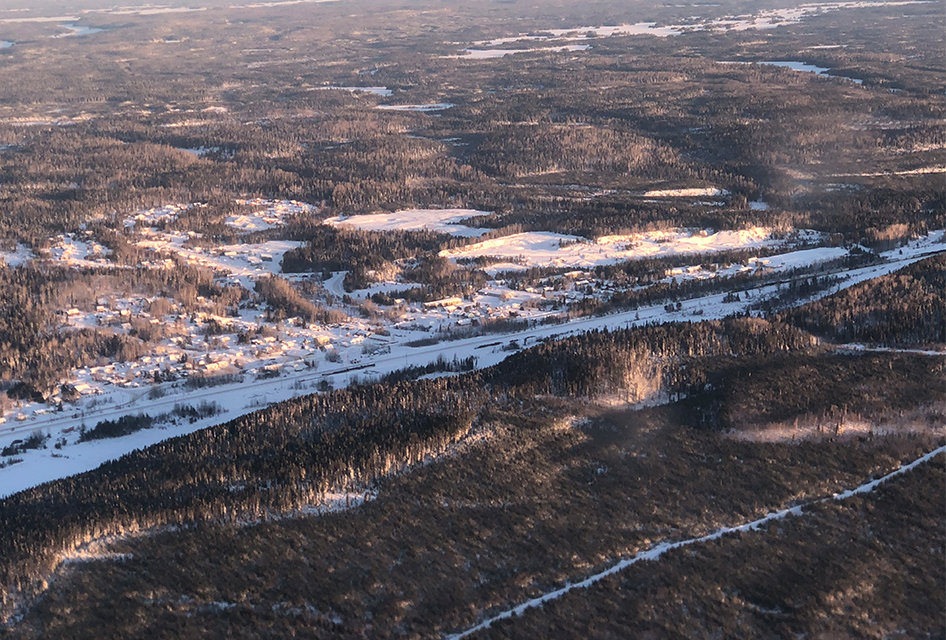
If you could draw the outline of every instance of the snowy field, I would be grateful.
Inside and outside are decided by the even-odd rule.
[[[592,241],[576,236],[547,232],[526,232],[488,240],[452,250],[443,250],[440,255],[456,260],[465,258],[492,257],[505,261],[491,265],[489,271],[495,273],[504,270],[521,270],[531,267],[574,267],[585,268],[643,258],[779,246],[786,244],[785,240],[774,237],[771,228],[756,227],[748,230],[712,232],[691,230],[657,231],[617,236],[604,236]]]
[[[228,226],[247,232],[263,230],[284,226],[291,217],[297,216],[310,215],[319,209],[313,205],[296,201],[282,200],[270,200],[257,198],[248,200],[236,200],[237,204],[253,207],[257,210],[248,214],[230,216],[224,221]]]
[[[527,53],[573,52],[581,51],[585,51],[591,48],[591,45],[583,44],[578,45],[566,45],[554,47],[538,47],[518,49],[497,49],[495,48],[487,49],[465,48],[459,55],[453,56],[444,56],[448,58],[455,58],[467,60],[486,60],[500,58],[511,55]]]
[[[428,103],[426,104],[385,105],[378,105],[377,108],[381,110],[391,111],[414,112],[419,112],[423,113],[443,111],[456,106],[452,103]]]
[[[362,87],[356,86],[327,86],[323,87],[317,87],[312,90],[322,91],[327,90],[336,90],[354,93],[367,93],[382,97],[389,97],[393,95],[393,91],[392,90],[382,86],[366,86]]]
[[[411,209],[387,213],[382,213],[348,216],[336,216],[323,220],[325,224],[339,227],[375,231],[409,231],[428,230],[463,237],[475,237],[486,233],[488,229],[473,228],[460,224],[461,220],[489,214],[489,212],[467,209]]]

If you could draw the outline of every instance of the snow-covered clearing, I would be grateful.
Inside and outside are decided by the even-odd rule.
[[[414,104],[396,105],[378,105],[377,108],[383,110],[390,111],[413,112],[420,112],[424,113],[441,111],[449,109],[455,106],[455,104],[443,102],[441,103]]]
[[[835,174],[831,177],[837,178],[844,177],[870,177],[893,176],[901,176],[939,174],[946,173],[946,166],[929,166],[906,170],[893,170],[880,172],[847,173]]]
[[[714,232],[685,229],[670,231],[656,231],[620,236],[604,236],[592,241],[580,237],[547,232],[525,232],[488,240],[456,249],[442,251],[440,255],[454,259],[484,257],[489,256],[510,261],[505,263],[491,265],[490,269],[493,273],[504,270],[524,269],[535,266],[548,267],[590,267],[643,258],[785,245],[785,240],[775,238],[770,228],[756,227],[748,230]]]
[[[700,265],[673,268],[668,270],[667,277],[679,280],[694,279],[701,280],[735,275],[739,273],[751,273],[765,270],[772,271],[787,271],[793,269],[807,267],[840,258],[849,255],[849,251],[841,247],[820,247],[767,256],[763,258],[753,257],[748,259],[745,264],[738,263],[709,270]]]
[[[585,51],[591,48],[591,45],[581,44],[583,45],[566,45],[555,47],[540,47],[520,49],[482,49],[468,48],[463,50],[460,55],[443,56],[447,58],[455,58],[465,60],[484,60],[500,58],[511,55],[527,53],[572,52]]]
[[[240,199],[236,200],[237,204],[252,207],[258,209],[253,213],[228,216],[224,223],[233,228],[248,232],[270,229],[285,225],[292,216],[309,215],[319,210],[316,206],[292,200],[272,200],[257,198],[248,200]]]
[[[150,226],[158,224],[163,224],[177,220],[179,216],[195,207],[200,207],[204,205],[197,203],[192,203],[188,204],[171,204],[160,207],[139,211],[126,218],[123,226],[127,229],[138,225],[145,226]]]
[[[786,68],[797,72],[810,73],[823,77],[830,78],[838,78],[850,81],[859,85],[863,84],[863,80],[846,76],[830,73],[830,68],[822,67],[799,61],[760,61],[756,62],[748,61],[720,61],[719,64],[734,64],[765,65]]]
[[[561,29],[548,29],[536,34],[528,34],[522,33],[512,36],[474,42],[472,47],[498,47],[505,44],[523,41],[576,40],[632,35],[650,35],[658,37],[664,37],[678,35],[683,32],[669,27],[659,27],[653,22],[641,22],[641,23],[606,26],[583,26]]]
[[[293,241],[269,241],[262,243],[223,245],[208,248],[197,246],[187,246],[186,242],[189,238],[186,234],[153,232],[146,235],[136,245],[162,253],[173,253],[183,259],[186,263],[207,268],[224,273],[232,280],[238,282],[246,288],[252,290],[256,279],[262,276],[273,275],[281,272],[281,263],[283,255],[291,249],[303,246],[305,242]]]
[[[457,236],[470,237],[480,236],[490,230],[470,227],[458,223],[465,219],[489,214],[489,212],[467,209],[409,209],[392,212],[349,216],[337,216],[324,220],[324,223],[334,226],[376,231],[406,231],[429,230]]]
[[[697,187],[695,188],[659,189],[645,191],[642,195],[645,197],[655,198],[672,197],[720,197],[730,195],[729,191],[713,187]]]
[[[219,152],[221,148],[219,147],[202,147],[189,148],[181,147],[175,147],[176,150],[196,157],[202,157],[210,153]]]
[[[76,37],[86,36],[105,31],[105,29],[77,24],[75,23],[64,23],[57,26],[68,30],[68,32],[54,35],[53,38]]]
[[[363,87],[353,86],[326,86],[322,87],[316,87],[311,90],[321,91],[332,90],[345,91],[353,93],[367,93],[382,97],[389,97],[393,95],[393,91],[383,86],[367,86]]]
[[[681,24],[659,25],[653,22],[643,22],[610,26],[582,26],[547,29],[473,42],[471,49],[465,49],[466,55],[458,56],[476,59],[485,59],[529,51],[557,50],[553,48],[537,49],[496,49],[502,45],[523,41],[542,42],[565,41],[577,41],[618,36],[640,36],[669,37],[697,31],[730,31],[763,30],[796,24],[807,18],[837,11],[870,8],[907,6],[917,4],[926,4],[929,0],[878,1],[865,1],[810,3],[802,4],[791,8],[764,10],[749,14],[708,19],[695,16]],[[861,81],[851,78],[847,78],[857,83]],[[478,47],[489,47],[484,50]]]
[[[857,495],[871,492],[881,484],[908,472],[946,452],[946,446],[942,446],[878,478],[865,482],[858,486],[826,498],[809,501],[803,504],[771,512],[755,520],[739,525],[720,528],[706,535],[673,542],[664,542],[628,558],[622,559],[607,569],[574,583],[568,583],[563,587],[529,600],[517,606],[487,618],[475,626],[458,633],[447,636],[448,640],[459,640],[490,627],[494,623],[519,616],[528,610],[540,607],[545,603],[556,600],[577,589],[585,589],[642,561],[655,561],[668,552],[676,549],[719,539],[730,534],[757,530],[767,524],[791,516],[799,517],[805,515],[805,509],[814,505],[832,501],[842,501]]]
[[[91,240],[83,241],[77,239],[71,234],[57,236],[53,239],[54,243],[47,251],[48,258],[54,261],[61,262],[74,267],[95,267],[110,266],[106,258],[113,252],[100,244]]]

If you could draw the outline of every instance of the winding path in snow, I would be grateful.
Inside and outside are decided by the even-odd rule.
[[[721,528],[707,535],[674,542],[664,542],[628,558],[623,559],[606,569],[575,583],[568,583],[563,587],[524,602],[512,608],[490,617],[470,628],[458,633],[446,636],[447,640],[459,640],[475,633],[486,629],[496,622],[518,616],[530,609],[541,607],[544,603],[561,598],[572,590],[586,588],[641,561],[654,561],[670,550],[691,545],[715,540],[731,533],[755,530],[765,524],[791,515],[800,517],[806,507],[832,500],[841,501],[859,494],[868,493],[884,482],[909,471],[941,454],[946,452],[946,444],[885,475],[829,497],[815,500],[793,507],[779,510],[742,525]]]

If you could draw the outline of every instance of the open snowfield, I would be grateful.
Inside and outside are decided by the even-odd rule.
[[[256,279],[260,277],[280,273],[281,269],[280,264],[283,256],[287,251],[304,245],[306,243],[295,241],[270,241],[262,243],[223,245],[210,248],[195,246],[186,246],[187,236],[183,234],[165,233],[152,233],[136,244],[141,247],[151,249],[158,252],[175,254],[189,264],[212,269],[223,273],[246,288],[252,290]]]
[[[83,241],[77,239],[71,234],[57,236],[53,241],[54,243],[46,252],[49,259],[75,267],[97,267],[108,266],[107,257],[113,252],[95,241]]]
[[[539,47],[519,49],[499,49],[495,48],[487,49],[466,48],[459,55],[453,56],[444,56],[448,58],[456,58],[466,60],[484,60],[500,58],[511,55],[529,53],[568,52],[586,51],[591,48],[591,45],[583,44],[578,45],[566,45],[554,47]]]
[[[424,113],[442,111],[454,107],[454,103],[447,103],[442,103],[413,104],[397,105],[378,105],[377,108],[381,110],[391,111],[414,112],[419,112]]]
[[[660,37],[679,35],[681,31],[668,27],[657,27],[655,22],[639,22],[641,23],[606,26],[579,26],[571,28],[557,29],[548,29],[536,34],[521,34],[489,40],[473,42],[473,47],[497,47],[510,43],[522,41],[579,40],[616,36],[635,35],[649,35]]]
[[[124,222],[124,228],[128,228],[139,226],[143,227],[171,222],[177,219],[182,214],[195,207],[203,206],[199,204],[191,203],[189,204],[171,204],[160,207],[139,211],[126,218]]]
[[[713,270],[708,270],[698,265],[674,268],[668,271],[668,276],[679,280],[694,279],[701,280],[735,275],[739,273],[753,273],[761,270],[782,271],[806,267],[844,257],[849,254],[848,250],[840,247],[820,247],[773,255],[762,258],[751,257],[745,265],[735,264],[726,267]]]
[[[394,94],[392,90],[382,86],[366,86],[362,87],[356,86],[326,86],[324,87],[317,87],[312,90],[319,90],[317,91],[332,90],[344,91],[354,93],[367,93],[383,97],[389,97]]]
[[[729,195],[729,191],[713,187],[696,187],[694,188],[658,189],[645,191],[642,195],[645,197],[656,198],[685,197],[721,197]]]
[[[393,212],[350,216],[337,216],[324,220],[325,224],[339,227],[375,231],[411,231],[428,230],[463,237],[475,237],[486,233],[489,229],[480,229],[466,226],[458,223],[465,219],[489,214],[489,212],[467,209],[410,209]]]
[[[228,226],[247,232],[271,229],[285,225],[290,217],[302,215],[308,215],[317,211],[317,207],[306,203],[290,200],[270,200],[258,198],[247,200],[236,200],[237,204],[253,207],[257,210],[252,213],[230,216],[224,221]]]
[[[5,251],[0,251],[0,257],[5,265],[12,267],[16,267],[26,263],[35,258],[35,254],[27,246],[17,243],[15,250]]]
[[[332,330],[330,339],[341,355],[341,362],[309,367],[304,364],[306,354],[312,353],[311,347],[294,348],[292,334],[271,344],[277,345],[275,357],[284,359],[284,373],[275,378],[257,379],[207,389],[187,390],[172,383],[162,383],[163,397],[153,398],[147,386],[127,388],[107,387],[101,395],[82,396],[78,404],[59,414],[37,404],[12,410],[0,426],[0,448],[37,430],[67,441],[61,449],[34,449],[17,455],[22,461],[0,469],[0,497],[55,479],[92,469],[104,462],[135,449],[237,417],[261,406],[311,392],[324,380],[338,388],[363,379],[364,374],[380,375],[411,365],[424,365],[438,360],[476,358],[476,367],[487,367],[499,362],[509,354],[501,346],[513,341],[524,347],[539,341],[599,329],[617,329],[651,323],[698,318],[704,320],[719,318],[746,310],[746,301],[725,302],[723,292],[682,301],[680,310],[669,311],[661,304],[607,315],[579,318],[563,324],[533,325],[503,334],[489,334],[413,348],[406,343],[432,335],[426,330],[389,328],[386,335],[371,337],[371,330],[344,325]],[[218,402],[224,412],[197,422],[151,428],[125,437],[77,444],[76,428],[82,421],[91,426],[103,419],[113,419],[131,413],[145,412],[154,415],[171,410],[175,404],[185,402],[195,404],[203,400]],[[845,271],[838,290],[896,271],[931,254],[946,251],[946,231],[939,230],[885,254],[886,263]],[[445,320],[443,309],[437,309],[416,317],[415,327],[426,321],[430,328]],[[778,284],[753,289],[753,301],[778,293]],[[501,300],[508,295],[501,289],[486,288],[482,297]],[[788,253],[784,264],[798,264],[800,252]],[[836,288],[818,293],[811,300],[833,293]],[[26,419],[19,421],[13,419],[19,411]],[[364,346],[370,343],[377,345],[369,353]],[[826,250],[819,257],[829,257]]]
[[[636,259],[693,253],[704,253],[735,249],[757,248],[782,245],[784,240],[774,238],[771,229],[756,227],[749,230],[713,232],[689,230],[657,231],[621,236],[604,236],[594,242],[580,237],[547,232],[528,232],[492,239],[455,249],[442,251],[440,255],[454,259],[492,256],[509,261],[489,266],[492,272],[533,267],[569,267],[584,268]]]

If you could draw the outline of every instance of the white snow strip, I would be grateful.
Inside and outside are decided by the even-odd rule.
[[[419,112],[433,112],[446,110],[456,106],[452,103],[430,103],[426,104],[416,104],[394,105],[378,105],[376,108],[383,110],[392,111]]]
[[[313,392],[326,379],[337,389],[365,376],[378,376],[412,365],[422,366],[440,360],[475,358],[477,369],[497,364],[510,354],[502,346],[513,342],[526,347],[546,339],[556,339],[593,330],[612,330],[673,321],[717,319],[746,311],[747,305],[778,293],[779,284],[753,288],[751,300],[727,301],[723,292],[683,300],[680,310],[668,311],[662,303],[606,315],[575,318],[566,324],[530,325],[501,334],[489,334],[417,347],[407,344],[421,337],[436,337],[437,323],[446,321],[445,309],[427,309],[412,316],[405,327],[390,324],[386,348],[368,353],[363,349],[374,330],[359,320],[350,320],[336,327],[295,328],[291,322],[280,328],[282,347],[271,337],[273,353],[263,343],[214,352],[233,362],[244,358],[248,380],[206,389],[187,390],[176,382],[153,385],[136,374],[143,372],[144,361],[111,364],[99,368],[113,384],[103,386],[88,369],[77,372],[70,382],[81,388],[82,399],[61,413],[42,403],[33,403],[0,416],[0,449],[37,431],[69,439],[65,447],[31,450],[16,455],[23,461],[0,469],[0,497],[89,470],[136,449],[232,419],[266,405]],[[224,412],[201,421],[148,429],[126,437],[75,444],[78,426],[141,411],[155,416],[172,410],[176,404],[198,403],[205,400],[217,402]],[[831,272],[844,278],[836,286],[795,302],[795,306],[893,272],[931,255],[946,252],[946,230],[937,230],[882,255],[888,262],[861,268]],[[512,291],[498,285],[485,288],[477,298],[497,307],[489,311],[507,312],[542,294]],[[303,363],[312,354],[323,360],[322,351],[313,351],[313,339],[341,356],[339,362],[312,369]],[[254,372],[268,362],[285,362],[284,374],[276,378],[253,379]],[[344,295],[342,271],[322,285],[337,297]],[[158,369],[180,356],[181,348],[171,344],[167,356],[151,357]],[[258,323],[259,311],[242,310],[240,319],[232,319],[248,328]],[[261,259],[258,247],[253,254],[223,257],[247,263],[253,255]],[[272,263],[262,262],[257,273],[266,274]],[[557,312],[529,313],[532,319]],[[165,393],[153,398],[150,392],[157,387]],[[191,334],[200,351],[201,336]],[[90,314],[79,315],[69,323],[74,324]],[[239,279],[250,287],[252,278]]]
[[[893,176],[923,175],[930,174],[937,174],[946,173],[946,166],[930,166],[907,170],[863,173],[851,173],[835,174],[831,177],[870,177]]]
[[[489,627],[496,622],[521,615],[527,610],[540,607],[547,602],[558,599],[575,589],[584,589],[641,561],[655,561],[667,552],[674,549],[718,539],[728,534],[755,530],[767,523],[790,516],[801,516],[805,507],[831,500],[841,501],[859,494],[870,492],[882,483],[907,472],[943,453],[946,453],[946,446],[942,446],[930,452],[888,474],[827,498],[811,501],[801,505],[776,511],[745,524],[722,528],[706,535],[675,542],[664,542],[631,557],[621,560],[607,569],[575,583],[567,584],[563,587],[527,601],[513,608],[488,618],[477,625],[459,633],[446,636],[448,640],[459,640]]]
[[[338,216],[327,219],[323,222],[332,226],[377,231],[406,231],[429,230],[464,237],[475,237],[486,233],[488,229],[473,228],[458,223],[459,221],[476,216],[488,215],[489,212],[467,209],[411,209],[392,212],[350,216]]]
[[[683,31],[670,27],[657,27],[655,22],[640,22],[642,23],[616,25],[612,26],[581,26],[563,29],[547,29],[536,35],[522,34],[489,40],[474,42],[473,47],[498,47],[509,43],[523,41],[577,40],[617,36],[638,35],[650,35],[658,37],[665,37],[679,35]]]
[[[729,195],[729,191],[720,189],[713,187],[707,187],[703,188],[687,188],[654,190],[650,190],[643,193],[643,197],[706,197],[725,196]]]
[[[355,93],[368,93],[382,97],[389,97],[394,94],[392,90],[382,86],[358,87],[360,86],[325,86],[323,87],[318,87],[312,90],[324,91],[325,90],[337,90]]]
[[[35,256],[27,246],[17,243],[16,249],[13,251],[0,251],[0,257],[7,266],[12,267],[20,266],[33,259]]]
[[[447,56],[442,56],[446,58],[455,58],[469,60],[483,60],[499,58],[511,55],[526,53],[561,52],[567,52],[584,51],[590,49],[591,45],[565,45],[558,47],[546,47],[519,49],[476,49],[472,48],[464,49],[459,55]]]
[[[270,200],[258,198],[249,200],[241,199],[236,200],[237,204],[260,208],[255,213],[228,216],[225,221],[226,225],[246,232],[264,230],[284,226],[292,216],[310,214],[317,211],[318,207],[307,203],[291,200]]]

